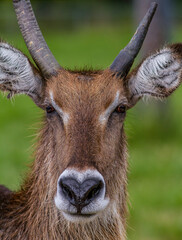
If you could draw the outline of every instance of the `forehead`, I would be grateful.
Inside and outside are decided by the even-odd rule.
[[[109,70],[104,70],[106,71],[94,72],[77,73],[73,73],[66,71],[61,71],[58,76],[53,78],[48,82],[47,89],[47,95],[50,96],[50,92],[52,92],[54,99],[60,106],[64,105],[65,107],[70,105],[71,102],[72,106],[76,104],[83,105],[86,103],[91,104],[104,104],[102,103],[109,104],[115,97],[119,89],[120,97],[124,99],[125,94],[122,82],[122,79],[115,78]]]

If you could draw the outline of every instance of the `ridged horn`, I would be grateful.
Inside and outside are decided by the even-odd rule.
[[[140,23],[134,35],[127,46],[122,50],[121,50],[119,54],[115,59],[111,66],[110,67],[111,70],[117,73],[119,74],[117,75],[125,76],[127,75],[134,61],[134,60],[138,53],[142,45],[145,38],[150,24],[157,7],[157,3],[153,2],[150,7],[148,11]]]
[[[47,45],[43,36],[41,32],[35,17],[31,4],[29,0],[13,0],[13,3],[17,18],[19,27],[22,34],[27,47],[33,59],[38,67],[45,78],[48,78],[53,75],[56,75],[57,72],[61,67],[54,57]]]

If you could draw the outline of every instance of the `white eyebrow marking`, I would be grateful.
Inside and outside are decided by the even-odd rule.
[[[112,111],[118,106],[119,102],[119,96],[120,92],[119,89],[116,93],[115,99],[114,100],[109,106],[99,117],[99,122],[102,124],[104,124],[108,119]]]
[[[50,96],[52,105],[56,110],[62,118],[65,125],[66,123],[67,125],[69,118],[69,114],[65,112],[56,104],[54,100],[53,93],[52,91],[48,92],[50,93]]]

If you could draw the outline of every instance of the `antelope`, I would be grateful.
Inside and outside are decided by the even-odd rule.
[[[23,53],[6,43],[0,42],[0,89],[9,93],[7,97],[11,98],[15,94],[25,94],[32,98],[36,105],[46,111],[39,135],[35,158],[27,178],[19,191],[13,192],[3,186],[0,187],[0,240],[14,239],[19,240],[109,240],[126,240],[127,186],[127,148],[124,130],[124,122],[127,110],[131,108],[141,99],[145,96],[150,96],[156,98],[165,98],[178,88],[181,82],[182,52],[182,43],[168,45],[145,59],[134,70],[130,71],[132,65],[141,47],[154,14],[157,7],[157,3],[152,3],[128,45],[121,51],[110,66],[106,70],[92,71],[76,71],[66,70],[58,64],[48,47],[39,28],[29,0],[13,0],[14,7],[17,17],[18,23],[28,49],[36,65],[36,68]]]

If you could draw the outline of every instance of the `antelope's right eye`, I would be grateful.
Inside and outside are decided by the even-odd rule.
[[[49,115],[49,113],[53,113],[55,111],[54,107],[50,106],[48,106],[46,107],[46,111]]]

